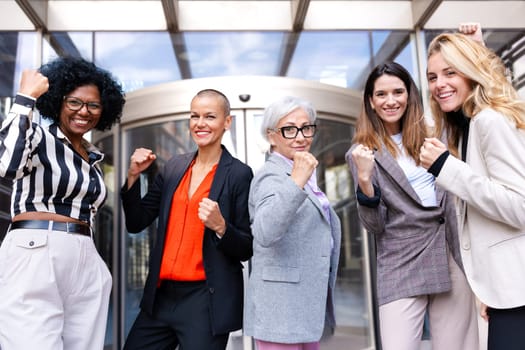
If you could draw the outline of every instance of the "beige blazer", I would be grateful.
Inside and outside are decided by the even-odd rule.
[[[525,305],[525,156],[525,131],[517,129],[510,120],[489,108],[481,112],[471,120],[466,157],[466,163],[449,155],[436,180],[438,184],[458,197],[457,209],[461,250],[464,268],[469,282],[474,292],[481,301],[491,307],[498,308],[511,308]]]

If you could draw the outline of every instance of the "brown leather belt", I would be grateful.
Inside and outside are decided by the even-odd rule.
[[[91,236],[91,231],[89,226],[77,223],[67,222],[61,222],[42,220],[23,220],[19,221],[12,222],[10,228],[13,229],[36,229],[61,231],[73,234],[78,234],[92,237]]]

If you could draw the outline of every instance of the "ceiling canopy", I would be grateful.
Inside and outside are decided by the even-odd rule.
[[[228,1],[182,0],[1,0],[0,5],[0,30],[7,31],[41,30],[46,31],[169,31],[174,33],[184,31],[227,31],[260,30],[276,31],[377,29],[398,30],[455,28],[459,22],[470,21],[480,22],[485,29],[498,28],[524,28],[525,0],[509,1],[503,0],[491,1],[477,0],[465,1],[443,0],[364,0],[360,1],[326,0],[232,0]]]

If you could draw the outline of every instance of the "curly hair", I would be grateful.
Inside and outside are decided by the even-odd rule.
[[[43,118],[52,120],[56,123],[59,122],[61,107],[65,96],[80,86],[93,85],[97,86],[100,94],[102,107],[102,113],[99,121],[95,129],[102,131],[110,129],[112,125],[119,122],[122,115],[123,107],[125,103],[125,96],[121,86],[113,77],[109,72],[98,67],[94,64],[81,58],[65,57],[61,57],[41,66],[39,70],[49,81],[49,90],[44,94],[38,98],[36,105]]]

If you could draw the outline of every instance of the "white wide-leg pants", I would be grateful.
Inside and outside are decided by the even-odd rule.
[[[8,232],[0,248],[0,349],[7,350],[38,349],[43,350],[103,350],[111,286],[111,275],[106,265],[97,252],[93,241],[90,237],[58,231],[46,230],[18,229]]]

